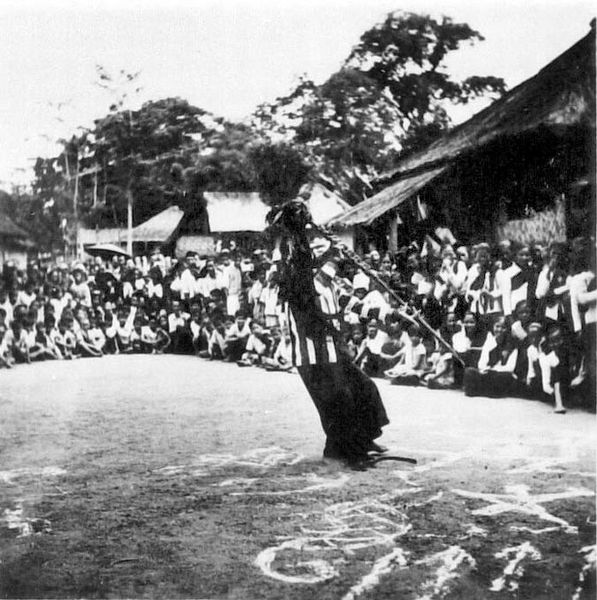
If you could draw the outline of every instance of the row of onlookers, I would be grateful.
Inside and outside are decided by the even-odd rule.
[[[442,244],[403,247],[394,257],[373,251],[366,256],[369,275],[349,261],[339,260],[335,286],[344,306],[343,344],[356,362],[370,375],[387,377],[397,384],[464,388],[466,395],[520,394],[552,398],[559,412],[574,394],[587,404],[593,404],[596,297],[592,240],[579,239],[567,244],[527,247],[505,241],[493,247],[483,243],[473,247]],[[234,361],[241,365],[260,364],[269,369],[290,369],[290,339],[286,330],[279,286],[280,255],[262,250],[246,253],[223,250],[215,259],[191,253],[178,262],[155,252],[149,257],[92,259],[84,263],[47,265],[33,262],[21,272],[8,262],[3,267],[0,289],[0,363],[9,367],[15,362],[79,356],[100,356],[106,353],[193,353],[204,357]],[[419,317],[446,340],[455,353],[429,335],[426,327],[419,328],[393,311],[401,305],[371,274],[377,274],[393,292],[416,309]],[[313,250],[323,261],[335,251],[314,239]]]

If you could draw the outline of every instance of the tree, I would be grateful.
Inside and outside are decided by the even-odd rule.
[[[444,63],[447,54],[458,49],[464,43],[474,43],[484,38],[466,24],[456,23],[445,16],[440,22],[426,15],[396,12],[389,14],[384,22],[365,32],[340,69],[319,87],[306,78],[301,79],[293,92],[273,103],[260,106],[254,116],[255,125],[272,139],[297,143],[317,174],[341,191],[350,202],[362,200],[369,188],[369,180],[390,166],[401,152],[410,151],[432,140],[448,128],[450,123],[447,107],[449,103],[466,103],[472,98],[484,95],[498,96],[506,89],[503,80],[495,77],[472,76],[462,81],[455,81],[445,70]]]
[[[257,189],[265,203],[272,205],[277,205],[296,197],[309,172],[309,168],[298,151],[289,145],[282,143],[277,144],[261,143],[252,147],[249,151],[249,156],[255,175]]]

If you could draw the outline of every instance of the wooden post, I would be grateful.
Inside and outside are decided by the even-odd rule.
[[[98,181],[98,172],[99,168],[96,164],[95,168],[94,177],[93,198],[93,208],[96,208],[97,204]]]
[[[133,244],[133,231],[132,233],[133,225],[133,199],[132,192],[129,185],[126,192],[127,204],[127,241],[126,250],[128,254],[132,256]]]
[[[397,235],[398,217],[396,211],[392,216],[389,225],[389,245],[388,249],[391,255],[395,255],[397,251],[398,247],[398,235]]]
[[[79,158],[78,151],[77,154],[77,161],[75,177],[75,181],[73,197],[73,205],[74,227],[74,255],[75,259],[78,259],[80,255],[79,250],[79,233],[78,210],[78,198],[79,176],[80,163]]]

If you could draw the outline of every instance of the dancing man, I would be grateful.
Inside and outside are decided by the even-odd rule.
[[[318,411],[326,438],[324,457],[345,460],[352,468],[362,469],[372,464],[371,453],[380,453],[385,450],[374,442],[389,422],[376,385],[352,361],[343,346],[340,334],[341,313],[334,284],[335,266],[333,262],[325,262],[314,276],[314,264],[307,232],[311,219],[305,204],[299,201],[292,201],[272,210],[269,217],[272,232],[276,235],[282,257],[281,270],[280,293],[286,305],[288,322],[292,343],[292,359]]]

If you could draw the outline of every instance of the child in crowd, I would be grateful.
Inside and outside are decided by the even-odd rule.
[[[45,323],[35,323],[35,335],[33,343],[29,348],[29,355],[32,360],[37,360],[56,359],[60,358],[54,344],[51,340],[47,333]]]
[[[426,354],[426,349],[423,343],[419,327],[413,324],[408,328],[408,341],[399,352],[398,361],[396,365],[385,372],[385,376],[390,379],[393,385],[418,385],[427,367]]]
[[[261,364],[263,358],[267,356],[270,344],[266,330],[261,327],[258,323],[254,322],[250,324],[251,333],[247,340],[245,350],[240,361],[238,361],[239,366],[249,366],[255,364]]]
[[[273,357],[264,359],[264,366],[267,371],[282,371],[289,372],[293,371],[292,358],[292,346],[290,333],[288,327],[284,327],[281,333],[281,336],[276,345]]]
[[[88,338],[89,342],[100,354],[100,355],[104,353],[104,349],[106,344],[106,337],[104,331],[98,326],[98,322],[96,316],[91,316],[89,320],[90,324],[87,333]]]
[[[65,319],[61,319],[58,323],[58,327],[52,331],[51,338],[55,346],[58,350],[61,356],[65,359],[70,360],[76,357],[75,353],[76,341],[74,334],[69,329],[69,325]]]
[[[379,324],[376,320],[371,320],[367,326],[367,335],[361,344],[355,362],[365,373],[372,377],[377,377],[383,375],[383,364],[381,354],[382,348],[387,340],[387,335],[380,329]]]

